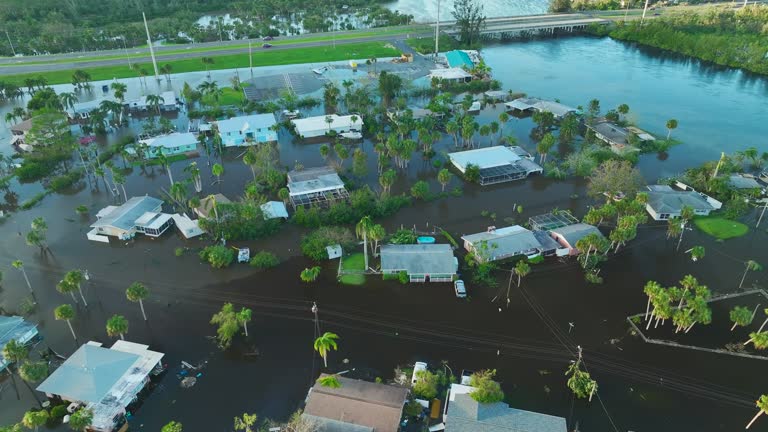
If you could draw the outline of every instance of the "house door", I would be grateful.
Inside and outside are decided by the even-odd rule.
[[[430,275],[425,275],[424,283],[425,282],[427,283],[430,282]]]

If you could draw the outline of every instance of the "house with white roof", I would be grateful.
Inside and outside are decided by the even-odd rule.
[[[161,100],[160,107],[161,111],[174,111],[178,109],[175,92],[171,91],[166,91],[160,94]],[[145,95],[137,99],[125,103],[128,109],[135,111],[147,111],[154,108],[147,102],[147,96]]]
[[[149,158],[154,158],[159,156],[162,151],[163,155],[168,156],[187,153],[196,151],[198,142],[197,137],[194,133],[186,132],[181,133],[175,132],[173,133],[151,137],[139,140],[139,144],[146,146],[147,150],[144,157]],[[134,147],[129,147],[125,150],[132,155],[137,154],[138,150]]]
[[[454,255],[451,246],[447,244],[392,244],[380,246],[381,265],[381,271],[384,276],[392,276],[404,271],[408,276],[410,282],[451,282],[457,274],[458,266],[458,261]]]
[[[270,113],[235,117],[225,120],[217,121],[218,132],[222,139],[222,143],[225,147],[246,146],[258,143],[272,142],[277,141],[278,137],[277,131],[273,129],[277,123],[274,114]]]
[[[133,197],[120,206],[108,206],[96,213],[97,221],[91,225],[92,230],[88,234],[88,238],[95,241],[108,242],[107,236],[116,237],[121,240],[127,240],[133,238],[136,233],[143,233],[150,236],[157,237],[167,230],[169,226],[173,223],[170,215],[162,213],[163,200],[147,196]]]
[[[287,175],[287,187],[289,191],[289,198],[294,209],[301,206],[322,205],[327,205],[337,201],[349,198],[349,194],[345,187],[344,183],[333,168],[325,167],[318,167],[307,169],[290,171]]]
[[[118,100],[111,96],[107,96],[89,101],[75,103],[72,108],[71,112],[67,111],[68,116],[73,119],[85,119],[89,118],[92,111],[99,109],[102,102],[107,101],[115,102]]]
[[[479,168],[479,183],[483,186],[525,178],[534,173],[543,173],[543,168],[524,155],[528,153],[519,147],[499,146],[488,147],[465,151],[450,153],[448,155],[450,161],[462,174],[466,173],[468,167],[473,166]]]
[[[161,363],[164,353],[152,351],[145,345],[119,340],[110,348],[102,347],[102,343],[90,342],[83,345],[76,351],[44,381],[36,388],[50,397],[57,397],[67,401],[82,404],[84,409],[93,410],[93,419],[89,430],[107,432],[118,430],[126,421],[126,409],[136,398],[149,381],[151,375],[161,372],[163,368]]]
[[[37,325],[30,322],[19,316],[0,316],[0,373],[11,363],[5,359],[2,353],[6,344],[13,340],[21,344],[26,345],[30,344],[37,339],[38,334]]]
[[[291,121],[298,136],[304,138],[312,138],[326,135],[333,131],[338,134],[354,131],[359,133],[362,129],[363,123],[363,118],[358,115],[350,115],[340,116],[332,113],[331,115],[292,119]]]
[[[553,255],[559,246],[556,241],[551,238],[548,233],[542,231],[536,232],[517,225],[499,228],[491,227],[485,232],[462,236],[465,249],[472,254],[477,261],[481,262],[501,260],[522,255],[530,258],[540,255]]]
[[[551,101],[534,98],[519,98],[512,101],[505,103],[506,108],[511,111],[530,112],[549,112],[553,114],[555,118],[560,119],[568,114],[578,112],[577,109],[560,103],[555,101]]]
[[[462,68],[456,67],[452,68],[445,68],[430,70],[428,77],[430,80],[435,79],[442,82],[455,83],[464,83],[472,80],[472,75]]]

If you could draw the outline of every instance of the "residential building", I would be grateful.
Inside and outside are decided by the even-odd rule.
[[[385,384],[369,382],[337,376],[341,387],[333,388],[316,384],[309,390],[303,415],[317,422],[320,427],[319,432],[398,432],[404,406],[407,401],[409,389]],[[322,374],[321,378],[328,375]]]
[[[445,55],[448,65],[452,68],[464,68],[470,70],[474,68],[474,64],[468,53],[461,50],[454,50],[446,53]]]
[[[474,256],[477,261],[481,262],[501,260],[521,255],[532,257],[542,254],[547,255],[553,254],[558,247],[557,243],[545,233],[538,237],[536,233],[518,225],[499,228],[491,227],[485,232],[461,236],[464,243],[464,248]]]
[[[573,255],[577,255],[580,253],[576,246],[578,241],[591,234],[595,234],[604,237],[597,227],[583,223],[577,223],[553,229],[550,232],[552,238],[556,240],[561,246],[557,251],[557,256]]]
[[[89,101],[75,103],[72,108],[71,112],[67,111],[68,116],[73,119],[86,119],[90,118],[91,112],[100,108],[102,102],[106,101],[117,102],[117,99],[111,96],[107,96]]]
[[[194,133],[186,132],[181,133],[176,132],[168,134],[138,140],[140,144],[146,146],[146,152],[144,157],[149,158],[154,158],[159,156],[162,151],[163,155],[168,156],[196,152],[198,140]],[[128,147],[127,150],[130,154],[137,154],[138,151],[136,147]]]
[[[755,189],[763,189],[764,187],[755,177],[749,174],[733,174],[728,177],[728,182],[731,188],[736,189],[744,190]]]
[[[447,401],[447,413],[444,419],[445,427],[445,432],[567,432],[567,426],[565,418],[512,408],[504,402],[482,404],[476,401],[467,392],[459,392],[450,395]]]
[[[220,193],[216,193],[205,197],[200,200],[200,205],[192,210],[197,214],[199,218],[206,218],[215,217],[214,212],[214,207],[223,204],[228,204],[232,202],[227,197]]]
[[[289,191],[289,198],[294,209],[300,206],[323,205],[328,205],[336,201],[343,200],[349,198],[349,194],[345,187],[344,183],[333,168],[325,167],[318,167],[306,169],[289,171],[287,175],[287,187]]]
[[[236,117],[225,120],[221,120],[217,122],[218,132],[225,147],[246,146],[260,143],[273,142],[278,140],[278,132],[274,129],[277,122],[273,113],[267,113]]]
[[[680,217],[683,207],[691,207],[696,215],[705,216],[722,207],[722,203],[704,194],[689,188],[691,190],[678,190],[666,185],[650,185],[647,192],[648,198],[646,205],[646,209],[654,220],[666,220]]]
[[[595,137],[609,145],[614,152],[620,153],[628,151],[639,151],[630,141],[632,136],[639,142],[656,140],[653,136],[637,128],[626,128],[605,120],[601,120],[592,125],[586,124],[587,129],[592,130]]]
[[[291,120],[297,135],[302,138],[312,138],[326,135],[333,131],[338,134],[352,131],[361,132],[363,124],[363,118],[356,114],[341,116],[332,114],[325,116],[319,116],[303,118],[296,118]]]
[[[458,262],[453,253],[451,246],[447,244],[417,244],[397,245],[382,245],[380,249],[381,263],[381,271],[383,275],[396,275],[404,271],[408,275],[410,282],[451,282],[457,274]]]
[[[33,124],[33,120],[34,119],[30,118],[17,123],[10,126],[11,138],[10,145],[17,146],[23,150],[27,151],[31,151],[32,147],[26,141],[27,135],[31,129]]]
[[[38,339],[38,335],[37,325],[29,322],[18,316],[0,316],[0,372],[4,370],[11,363],[4,358],[2,353],[5,346],[12,340],[24,345],[29,344]]]
[[[108,242],[107,236],[112,236],[122,240],[127,240],[133,238],[137,232],[155,237],[161,235],[173,223],[170,215],[161,213],[163,201],[159,199],[147,196],[142,197],[133,197],[120,206],[108,206],[96,213],[97,221],[91,225],[92,230],[88,234],[88,238],[95,241]]]
[[[178,107],[175,93],[172,91],[166,91],[160,94],[161,101],[160,108],[161,111],[174,111],[178,109]],[[125,103],[126,107],[135,111],[146,111],[154,109],[147,101],[147,97],[146,95],[136,99]]]
[[[163,368],[161,360],[165,354],[149,350],[147,345],[118,340],[111,348],[104,348],[101,343],[89,342],[83,345],[76,351],[44,381],[38,386],[36,390],[46,393],[48,397],[58,397],[66,401],[78,403],[93,411],[93,420],[89,430],[104,432],[109,432],[120,429],[126,421],[127,408],[135,401],[136,397],[150,380],[150,375],[159,373]]]
[[[264,219],[278,219],[276,218],[287,219],[289,218],[288,212],[284,203],[280,201],[268,201],[260,206]]]
[[[519,98],[504,104],[508,110],[523,112],[551,112],[556,119],[560,119],[566,115],[572,113],[576,113],[577,109],[571,107],[554,101],[550,101],[534,98]]]
[[[442,82],[455,83],[465,83],[472,80],[473,76],[465,70],[461,68],[441,68],[430,70],[428,77],[430,80],[435,79]]]
[[[450,153],[448,155],[450,161],[462,174],[466,173],[467,168],[471,165],[479,168],[479,183],[483,186],[525,178],[534,173],[543,173],[543,168],[527,157],[521,157],[520,152],[528,153],[518,147],[498,146],[488,147],[465,151]]]

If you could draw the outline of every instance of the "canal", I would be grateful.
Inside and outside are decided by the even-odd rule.
[[[202,241],[183,241],[170,233],[159,239],[102,245],[84,238],[91,221],[74,213],[76,205],[88,205],[92,214],[113,201],[106,193],[87,187],[51,196],[29,211],[16,213],[0,225],[0,268],[6,273],[0,302],[12,311],[28,293],[20,276],[9,263],[21,258],[37,292],[38,306],[30,319],[38,322],[48,345],[65,355],[76,349],[66,324],[53,320],[53,308],[69,300],[53,288],[66,270],[85,267],[93,276],[85,290],[91,306],[78,306],[74,327],[81,341],[94,340],[111,343],[104,330],[105,320],[114,313],[124,314],[131,323],[127,338],[164,352],[171,370],[131,421],[132,429],[154,431],[169,420],[180,420],[188,431],[230,431],[232,416],[254,411],[262,418],[285,418],[299,406],[321,365],[312,351],[312,302],[318,303],[322,329],[340,334],[339,351],[330,354],[329,369],[388,379],[396,366],[424,360],[436,367],[444,359],[454,371],[494,368],[512,406],[565,417],[571,426],[584,431],[731,431],[741,427],[754,415],[753,402],[765,390],[764,362],[645,344],[630,333],[625,317],[642,311],[646,301],[641,288],[649,278],[670,286],[690,272],[717,294],[735,292],[746,259],[768,262],[764,231],[725,242],[716,242],[696,231],[687,233],[683,246],[704,245],[708,256],[695,264],[665,239],[666,226],[641,226],[637,239],[603,265],[604,285],[587,285],[578,264],[554,260],[536,266],[519,289],[513,288],[509,307],[489,302],[499,290],[469,284],[470,300],[457,300],[449,284],[405,285],[369,277],[365,286],[343,286],[335,280],[336,262],[323,263],[320,280],[310,285],[300,282],[298,272],[313,264],[300,256],[298,245],[306,230],[287,225],[274,238],[237,244],[276,253],[284,262],[275,269],[258,273],[242,265],[214,272],[191,252],[176,258],[175,247],[199,248]],[[663,135],[666,119],[676,117],[681,125],[673,134],[684,142],[663,158],[647,154],[639,162],[648,182],[718,156],[719,152],[765,146],[768,85],[764,80],[604,39],[579,37],[492,46],[483,51],[486,59],[506,88],[581,106],[596,97],[605,109],[626,102],[637,125]],[[585,198],[585,180],[555,181],[543,177],[483,188],[454,180],[449,187],[463,186],[463,195],[418,203],[381,222],[390,233],[401,226],[440,226],[457,238],[510,218],[518,222],[556,207],[582,215],[591,202]],[[239,339],[230,351],[221,353],[211,339],[216,331],[207,321],[225,300],[254,309],[250,340]],[[578,345],[583,348],[587,366],[600,387],[599,398],[590,403],[573,400],[562,376]],[[322,163],[317,144],[296,143],[283,130],[280,143],[281,163],[290,167],[297,161],[309,168]],[[125,185],[130,195],[157,194],[169,181],[160,168],[143,172],[136,167]],[[233,151],[225,155],[224,194],[238,198],[251,173]],[[10,423],[35,402],[23,386],[21,402],[4,380],[0,424]],[[23,242],[31,219],[43,215],[48,222],[51,254],[41,255]],[[418,178],[430,181],[433,191],[439,190],[433,165],[414,160],[394,190],[404,190]],[[149,321],[144,324],[138,306],[124,299],[125,287],[139,279],[152,290],[146,305]],[[174,372],[182,361],[205,366],[196,386],[182,390]],[[532,151],[530,118],[510,121],[506,131]],[[376,187],[371,143],[365,142],[370,174],[362,181]],[[202,81],[205,73],[175,76],[172,86]],[[480,115],[481,124],[495,119],[502,109],[488,106]],[[765,274],[748,276],[746,287],[765,286]],[[711,331],[728,332],[729,322],[713,322]],[[506,288],[509,268],[498,272],[499,287]],[[453,146],[449,138],[435,145],[439,154]],[[183,162],[173,165],[175,179],[183,178]],[[768,422],[757,422],[753,430],[768,431]],[[523,213],[512,212],[512,204],[523,204]],[[228,77],[221,71],[214,76],[223,83]],[[481,212],[496,213],[496,220],[481,216]],[[206,180],[205,194],[217,190]]]

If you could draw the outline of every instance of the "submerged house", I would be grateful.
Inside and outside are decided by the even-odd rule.
[[[345,187],[344,183],[338,175],[336,171],[328,167],[319,167],[307,169],[290,171],[287,175],[287,187],[289,191],[289,198],[294,209],[301,206],[322,205],[329,205],[336,201],[349,199],[349,194]]]
[[[630,142],[633,136],[636,142],[654,141],[656,139],[653,136],[637,128],[626,128],[606,120],[596,122],[592,125],[587,124],[586,127],[593,132],[595,137],[609,145],[614,152],[621,153],[627,151],[635,151],[639,150]]]
[[[695,214],[703,216],[709,215],[709,213],[722,207],[722,203],[707,195],[693,190],[678,190],[666,185],[650,185],[647,192],[648,198],[646,205],[646,209],[654,220],[658,221],[672,219],[680,217],[683,208],[688,207],[692,208]]]
[[[111,96],[107,96],[105,97],[89,101],[75,103],[72,107],[71,112],[67,111],[67,114],[70,118],[75,120],[80,119],[86,119],[90,118],[90,113],[100,108],[102,102],[107,101],[113,102],[117,102],[117,99]]]
[[[119,340],[110,348],[104,348],[101,343],[89,342],[83,345],[76,351],[44,381],[36,388],[50,397],[57,397],[69,402],[78,403],[93,411],[93,420],[89,430],[104,432],[119,430],[125,425],[127,409],[135,400],[137,396],[150,380],[150,375],[156,374],[162,371],[163,367],[161,363],[164,353],[152,351],[145,345]]]
[[[348,132],[358,132],[362,131],[363,121],[362,117],[358,115],[350,115],[340,116],[332,113],[331,115],[292,119],[291,122],[295,129],[297,135],[302,138],[310,138],[323,136],[328,134],[332,131],[338,134]]]
[[[444,420],[445,426],[445,432],[567,432],[567,426],[565,418],[538,413],[514,408],[503,402],[484,404],[475,401],[469,393],[460,392],[456,394],[451,394],[446,402],[448,406]]]
[[[19,343],[25,345],[29,344],[38,339],[39,334],[37,329],[37,325],[29,322],[23,318],[18,316],[0,316],[0,373],[11,363],[5,359],[2,353],[5,347],[10,341],[14,340]]]
[[[11,138],[10,144],[13,146],[17,146],[21,149],[25,151],[31,151],[32,147],[26,140],[27,135],[32,128],[33,124],[33,118],[30,118],[10,126]]]
[[[174,111],[178,109],[178,107],[175,93],[172,91],[165,91],[160,94],[160,103],[159,107],[161,111]],[[147,96],[145,95],[137,99],[126,102],[126,107],[131,110],[138,111],[147,111],[156,109],[154,106],[149,104],[147,100]]]
[[[318,425],[318,432],[399,432],[403,409],[408,399],[409,390],[406,388],[337,376],[337,380],[341,385],[337,388],[315,384],[309,391],[306,401],[306,406],[302,415]],[[322,374],[321,378],[329,375]]]
[[[556,119],[560,119],[571,113],[576,113],[578,109],[553,101],[544,100],[536,98],[519,98],[512,101],[505,103],[506,108],[511,111],[517,111],[522,113],[541,112],[551,112]]]
[[[232,202],[225,195],[218,193],[206,196],[200,200],[200,205],[194,208],[193,210],[199,218],[208,218],[215,217],[214,207],[223,204],[228,204]]]
[[[453,253],[451,246],[447,244],[414,244],[398,245],[382,245],[380,249],[381,263],[381,271],[383,275],[397,275],[401,272],[405,272],[409,278],[410,282],[452,282],[457,273],[458,262]]]
[[[164,156],[169,156],[188,153],[196,151],[198,141],[195,133],[186,132],[182,133],[176,132],[169,134],[156,136],[139,140],[140,145],[145,146],[146,150],[144,157],[149,158],[154,158],[159,156],[161,152]],[[128,147],[127,150],[130,154],[136,155],[139,150],[134,147]]]
[[[245,146],[261,143],[272,142],[277,141],[278,137],[277,131],[273,129],[277,123],[274,114],[270,113],[235,117],[225,120],[221,120],[217,122],[218,130],[222,140],[222,144],[226,147]]]
[[[597,227],[583,223],[575,223],[550,230],[551,237],[556,240],[561,247],[556,252],[558,256],[573,255],[577,255],[581,252],[576,248],[576,243],[580,240],[589,235],[594,234],[604,237]]]
[[[96,213],[97,221],[91,225],[92,230],[88,234],[88,238],[95,241],[108,242],[108,236],[116,237],[121,240],[127,240],[133,238],[136,233],[143,233],[152,237],[156,237],[164,233],[173,223],[172,215],[162,213],[162,200],[147,196],[130,198],[126,203],[119,206],[109,206]]]
[[[430,70],[428,77],[431,80],[435,79],[438,81],[452,83],[465,83],[472,80],[473,76],[465,70],[457,67],[453,67],[451,68],[443,68]]]
[[[558,247],[558,243],[551,238],[545,233],[538,233],[517,225],[500,228],[491,227],[485,232],[462,236],[465,249],[472,254],[477,261],[481,262],[501,260],[522,255],[530,258],[540,255],[553,255]]]
[[[519,147],[499,146],[488,147],[465,151],[450,153],[448,155],[450,162],[464,175],[470,165],[479,168],[479,184],[487,185],[511,181],[525,178],[532,174],[543,172],[543,168],[528,157],[528,153]]]

